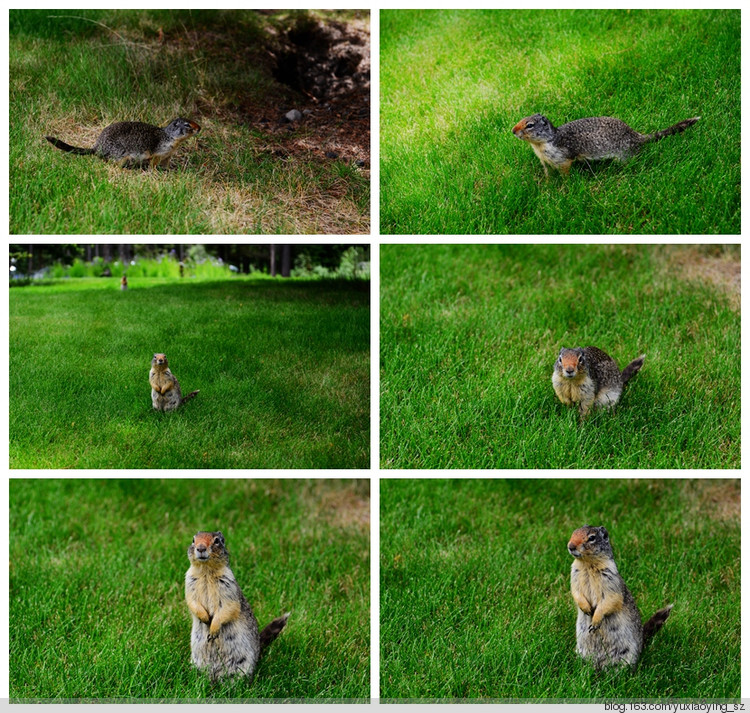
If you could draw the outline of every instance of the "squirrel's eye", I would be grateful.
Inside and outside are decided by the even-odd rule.
[[[588,541],[591,542],[595,541],[597,538],[595,534],[593,534],[589,536]]]

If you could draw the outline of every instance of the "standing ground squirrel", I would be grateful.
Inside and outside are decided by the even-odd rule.
[[[529,143],[542,163],[546,175],[548,175],[547,164],[567,175],[573,162],[579,159],[590,159],[595,160],[616,158],[623,161],[637,153],[645,143],[657,141],[669,135],[681,132],[698,121],[700,117],[684,120],[664,130],[649,134],[640,134],[618,119],[610,117],[591,117],[572,121],[557,128],[543,115],[536,114],[521,120],[512,130],[516,137]]]
[[[590,660],[597,669],[610,665],[623,664],[635,665],[645,644],[662,626],[671,612],[672,604],[658,611],[642,626],[640,613],[633,598],[616,566],[607,530],[603,527],[594,527],[586,525],[572,532],[567,551],[575,558],[571,572],[571,592],[578,609],[577,620],[577,651],[585,659]]]
[[[239,673],[252,677],[261,653],[279,634],[286,624],[288,613],[274,620],[259,632],[258,623],[229,566],[229,557],[222,532],[197,532],[188,550],[188,557],[191,565],[186,574],[185,583],[186,601],[192,616],[191,646],[193,663],[197,668],[205,670],[213,680],[228,675]]]
[[[174,410],[199,393],[197,389],[183,398],[178,381],[169,369],[168,361],[166,355],[162,353],[157,353],[153,356],[149,378],[149,382],[152,388],[152,403],[154,409],[162,411]]]
[[[116,122],[106,127],[97,138],[93,148],[81,148],[71,146],[53,137],[46,136],[45,139],[61,150],[81,155],[95,154],[102,158],[118,162],[124,166],[149,164],[153,169],[161,164],[167,165],[171,156],[182,141],[199,132],[201,127],[196,123],[183,118],[176,118],[163,128],[140,122]]]
[[[563,404],[568,405],[578,403],[581,417],[585,417],[592,407],[613,408],[618,401],[625,385],[643,366],[645,354],[629,363],[621,373],[616,362],[605,352],[595,347],[588,346],[584,348],[562,348],[556,361],[552,377],[552,382],[556,395]]]

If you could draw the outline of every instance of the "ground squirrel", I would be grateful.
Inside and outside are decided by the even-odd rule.
[[[152,388],[152,403],[154,409],[162,411],[174,410],[199,393],[199,390],[194,391],[183,398],[178,380],[170,371],[166,355],[162,353],[157,353],[153,356],[149,378],[149,382]]]
[[[651,134],[640,134],[618,119],[610,117],[591,117],[572,121],[557,128],[543,115],[536,114],[521,120],[512,130],[516,137],[529,143],[541,161],[546,175],[548,175],[547,164],[560,170],[563,174],[567,175],[573,162],[578,159],[590,159],[595,160],[616,158],[623,161],[637,153],[645,143],[657,141],[669,135],[681,132],[698,121],[700,117],[684,120],[664,130]]]
[[[261,653],[279,634],[286,624],[288,613],[274,620],[260,632],[256,618],[241,590],[229,565],[229,557],[222,532],[197,532],[188,550],[188,557],[191,565],[186,574],[185,583],[186,600],[192,616],[191,650],[193,664],[208,673],[212,680],[228,675],[239,673],[252,677]]]
[[[200,131],[200,125],[183,118],[176,118],[163,128],[140,122],[116,122],[106,127],[97,138],[93,148],[81,148],[71,146],[53,137],[46,136],[45,139],[61,150],[81,155],[95,154],[102,158],[118,162],[124,166],[144,166],[149,165],[153,168],[163,164],[166,168],[171,156],[181,142]]]
[[[552,377],[552,382],[556,395],[563,404],[568,405],[578,403],[581,417],[585,417],[592,407],[613,408],[618,401],[625,385],[643,366],[645,354],[629,363],[621,373],[616,362],[602,350],[591,346],[583,348],[562,348],[556,361]]]
[[[604,527],[594,527],[586,525],[572,532],[567,551],[575,558],[571,572],[571,592],[578,609],[577,622],[577,651],[583,658],[591,661],[597,669],[610,665],[623,664],[635,665],[645,644],[662,626],[668,617],[673,605],[657,611],[644,625],[634,599],[617,569],[607,531]]]

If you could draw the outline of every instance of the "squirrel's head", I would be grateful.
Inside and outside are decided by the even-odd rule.
[[[611,552],[608,532],[605,527],[598,527],[585,525],[573,532],[570,539],[567,547],[570,554],[576,558],[580,558],[592,553]]]
[[[169,123],[163,130],[172,138],[186,138],[198,133],[202,128],[195,122],[182,118],[176,118]]]
[[[152,360],[152,365],[161,365],[168,366],[168,361],[166,355],[162,353],[155,353]]]
[[[547,118],[540,114],[535,114],[521,120],[512,130],[515,136],[520,139],[532,142],[542,142],[550,140],[554,137],[555,129],[551,122]]]
[[[206,562],[210,560],[212,556],[219,554],[223,560],[227,558],[228,554],[226,550],[224,537],[221,531],[211,532],[202,531],[195,534],[188,550],[188,557],[191,562]]]
[[[562,348],[559,354],[557,362],[557,368],[565,378],[574,378],[585,365],[585,356],[583,348]]]

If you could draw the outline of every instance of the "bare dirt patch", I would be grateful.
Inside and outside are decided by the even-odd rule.
[[[692,505],[693,510],[700,513],[703,518],[724,522],[736,522],[740,521],[741,505],[741,486],[739,478],[735,479],[704,479],[696,480],[692,479],[685,482],[685,497]]]
[[[361,20],[342,22],[330,20],[309,22],[300,27],[295,27],[277,37],[269,53],[273,60],[272,72],[276,80],[299,93],[303,101],[285,111],[285,106],[271,106],[254,123],[255,127],[273,135],[287,134],[286,149],[293,153],[299,151],[313,153],[330,160],[345,159],[369,170],[370,158],[370,45],[369,24]],[[299,121],[288,121],[285,114],[295,109],[303,115]]]
[[[251,44],[230,34],[190,33],[175,38],[181,51],[194,45],[206,56],[224,59],[229,55],[238,57],[241,62],[263,70],[271,85],[260,95],[252,91],[223,101],[217,96],[197,101],[198,114],[251,127],[269,139],[258,149],[282,160],[297,156],[329,162],[335,160],[344,161],[369,172],[370,163],[370,46],[369,15],[345,20],[311,14],[293,21],[287,20],[285,11],[256,11],[268,18],[261,31],[260,41]],[[300,118],[288,119],[289,112],[298,112]]]
[[[727,296],[733,310],[739,310],[741,298],[741,256],[739,246],[703,245],[699,246],[671,246],[668,252],[668,262],[670,270],[686,281],[695,281],[710,285]]]
[[[320,495],[320,499],[318,503],[318,516],[335,526],[343,528],[354,528],[364,530],[369,530],[370,520],[370,498],[355,483],[350,486],[333,489],[325,489]]]

